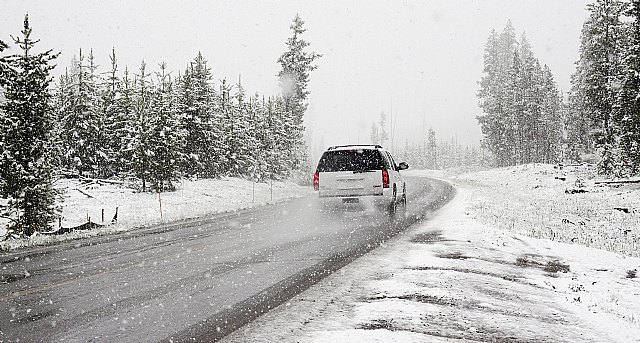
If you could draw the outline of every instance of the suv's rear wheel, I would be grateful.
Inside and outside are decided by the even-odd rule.
[[[407,208],[407,203],[406,194],[403,194],[401,199],[399,203],[399,208],[396,209],[397,214],[403,218],[407,217],[406,216]]]
[[[398,209],[397,206],[398,206],[398,202],[396,200],[396,188],[394,184],[393,192],[393,196],[391,201],[388,206],[387,211],[388,215],[393,216],[395,215]]]

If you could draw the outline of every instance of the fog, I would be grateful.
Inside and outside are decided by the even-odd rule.
[[[519,36],[524,31],[540,61],[551,66],[560,90],[567,91],[578,53],[580,30],[587,13],[584,9],[587,1],[566,0],[418,1],[195,1],[166,2],[146,1],[0,1],[0,39],[7,40],[21,29],[24,13],[29,13],[35,37],[41,39],[40,48],[51,48],[61,52],[55,74],[62,73],[79,49],[92,49],[102,71],[107,71],[109,52],[115,47],[121,71],[126,66],[135,72],[143,59],[153,69],[164,60],[176,76],[200,50],[208,61],[217,83],[224,78],[235,83],[240,76],[248,92],[269,96],[280,93],[276,76],[280,68],[276,61],[285,48],[285,41],[290,35],[289,25],[297,12],[304,19],[307,31],[302,37],[311,43],[310,49],[323,55],[311,76],[309,106],[306,121],[310,146],[314,152],[332,144],[369,143],[369,128],[383,110],[396,127],[393,131],[395,149],[421,138],[426,128],[433,127],[439,139],[455,139],[463,145],[478,144],[481,134],[475,118],[479,113],[476,94],[482,70],[483,48],[491,28],[501,31],[510,18]]]

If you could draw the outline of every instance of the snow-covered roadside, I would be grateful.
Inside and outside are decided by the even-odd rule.
[[[531,164],[460,175],[453,178],[459,184],[467,184],[473,188],[474,210],[480,220],[508,231],[522,234],[528,236],[570,243],[575,243],[636,257],[640,257],[640,183],[630,184],[603,184],[603,179],[595,174],[595,168],[591,166],[568,166],[562,167],[545,164]]]
[[[640,283],[637,278],[628,278],[628,271],[640,268],[640,259],[582,246],[526,237],[483,222],[482,211],[488,211],[477,191],[481,187],[466,181],[455,182],[459,194],[433,220],[413,227],[387,244],[375,250],[228,337],[225,342],[429,342],[462,340],[523,342],[536,341],[561,342],[640,342]]]
[[[26,246],[47,244],[54,242],[129,230],[133,228],[184,219],[198,217],[209,214],[244,209],[308,195],[312,192],[311,187],[298,185],[292,182],[255,183],[241,178],[221,178],[223,179],[183,180],[178,186],[178,190],[174,192],[156,193],[139,193],[130,188],[108,183],[81,183],[76,179],[63,179],[56,182],[56,187],[65,190],[61,223],[63,227],[72,227],[82,224],[90,218],[92,222],[101,223],[104,209],[104,223],[108,224],[115,214],[118,207],[117,224],[93,230],[74,232],[58,236],[37,235],[29,239],[11,240],[0,243],[0,251]],[[0,225],[0,237],[5,233],[4,225]]]

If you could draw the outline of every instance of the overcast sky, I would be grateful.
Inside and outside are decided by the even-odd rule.
[[[396,121],[395,147],[403,146],[406,139],[417,142],[426,128],[433,127],[441,139],[456,137],[460,144],[477,144],[482,135],[474,117],[480,113],[476,94],[482,69],[483,48],[491,29],[502,30],[510,18],[519,36],[524,30],[537,57],[551,68],[560,89],[566,91],[578,54],[580,31],[587,14],[585,0],[537,0],[343,1],[51,1],[0,1],[0,39],[7,41],[21,29],[24,14],[28,12],[35,36],[41,39],[41,46],[61,52],[56,73],[61,73],[80,48],[93,50],[101,69],[107,71],[110,48],[115,47],[121,69],[137,70],[143,58],[153,69],[163,60],[177,74],[200,50],[209,62],[216,80],[224,78],[235,82],[241,74],[243,84],[249,92],[268,96],[280,93],[276,76],[279,69],[277,61],[290,34],[289,24],[298,12],[306,23],[307,31],[303,37],[311,44],[311,49],[324,55],[317,63],[319,67],[311,76],[309,110],[306,123],[313,133],[315,146],[349,143],[368,143],[368,133],[372,122],[384,111],[389,119],[392,111]]]

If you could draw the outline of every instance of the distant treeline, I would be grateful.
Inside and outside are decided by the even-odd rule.
[[[486,166],[490,164],[490,155],[478,146],[466,146],[460,145],[454,136],[449,140],[437,140],[435,131],[431,128],[427,130],[426,138],[420,142],[412,142],[406,141],[404,146],[398,154],[398,158],[409,163],[412,168],[437,170],[460,167],[479,166]]]

